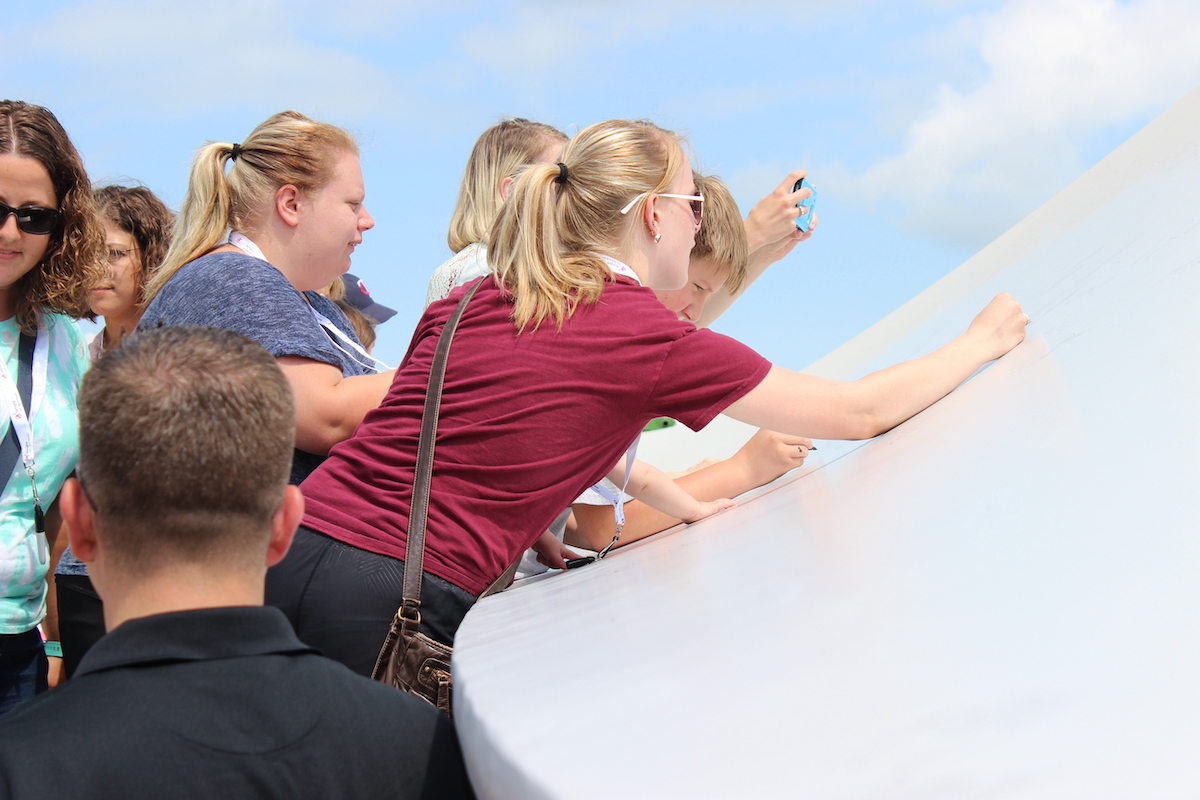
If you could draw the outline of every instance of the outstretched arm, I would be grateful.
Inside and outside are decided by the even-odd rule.
[[[784,181],[752,208],[745,221],[749,253],[746,279],[735,295],[722,288],[709,296],[697,323],[697,327],[707,327],[729,308],[768,267],[788,255],[799,242],[807,240],[815,231],[817,220],[815,213],[809,232],[803,232],[796,228],[795,220],[799,213],[798,205],[812,193],[806,188],[793,193],[792,186],[807,174],[805,170],[795,170],[786,177]]]
[[[737,504],[727,498],[720,498],[709,501],[702,501],[695,498],[658,468],[635,459],[625,491],[643,502],[668,515],[690,523]],[[619,486],[625,479],[627,455],[621,459],[616,468],[609,473],[608,478]]]
[[[674,479],[676,484],[690,495],[700,500],[715,500],[722,497],[734,497],[758,487],[792,470],[802,466],[812,444],[810,439],[760,430],[731,457]],[[611,541],[615,532],[615,520],[612,505],[573,505],[574,526],[568,525],[566,541],[570,544],[598,551]],[[678,525],[681,519],[664,513],[638,500],[625,503],[626,524],[618,547]]]
[[[1007,292],[996,296],[972,322],[966,333],[929,355],[884,369],[851,382],[836,381],[772,367],[765,380],[725,410],[726,415],[754,425],[820,438],[852,440],[870,438],[893,428],[949,393],[982,365],[1006,353],[1023,340],[1028,321],[1019,304]]]

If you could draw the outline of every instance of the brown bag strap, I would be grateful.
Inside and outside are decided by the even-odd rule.
[[[424,405],[414,478],[414,489],[407,536],[402,600],[399,614],[412,624],[418,624],[423,567],[425,538],[436,432],[447,359],[454,332],[467,305],[484,279],[479,279],[465,294],[445,324],[437,345],[430,373]]]
[[[513,580],[517,570],[523,557],[518,557],[506,570],[491,583],[477,599],[481,600],[493,594],[503,591]]]

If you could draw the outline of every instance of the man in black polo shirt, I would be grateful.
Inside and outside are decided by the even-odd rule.
[[[453,798],[471,796],[454,730],[448,720],[430,706],[387,686],[364,679],[299,642],[282,613],[262,605],[265,569],[284,557],[304,508],[300,491],[287,483],[293,446],[295,411],[289,384],[272,357],[255,342],[229,331],[183,326],[146,332],[101,358],[85,377],[80,395],[81,449],[78,476],[63,487],[59,501],[74,553],[85,562],[104,605],[107,634],[87,653],[73,679],[0,719],[0,798],[371,798]]]

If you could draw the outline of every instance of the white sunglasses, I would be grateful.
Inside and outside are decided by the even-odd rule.
[[[656,194],[660,197],[676,198],[689,200],[696,225],[700,225],[703,217],[703,205],[704,197],[701,195],[683,195],[679,194],[652,192],[648,191],[635,196],[619,213],[624,216],[630,211],[638,201],[652,194]]]

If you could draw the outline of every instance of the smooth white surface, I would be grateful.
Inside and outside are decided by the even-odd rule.
[[[619,550],[599,564],[516,588],[478,604],[457,634],[454,663],[458,728],[476,790],[482,798],[773,797],[810,798],[1163,798],[1200,796],[1200,294],[1200,91],[1193,92],[1044,207],[906,306],[809,369],[844,379],[927,352],[959,333],[995,292],[1012,291],[1033,319],[1028,340],[926,412],[867,444],[822,442],[808,465],[727,513]],[[702,455],[726,455],[746,437],[736,426],[719,426],[708,451],[677,428],[648,435],[641,454],[670,469]]]

